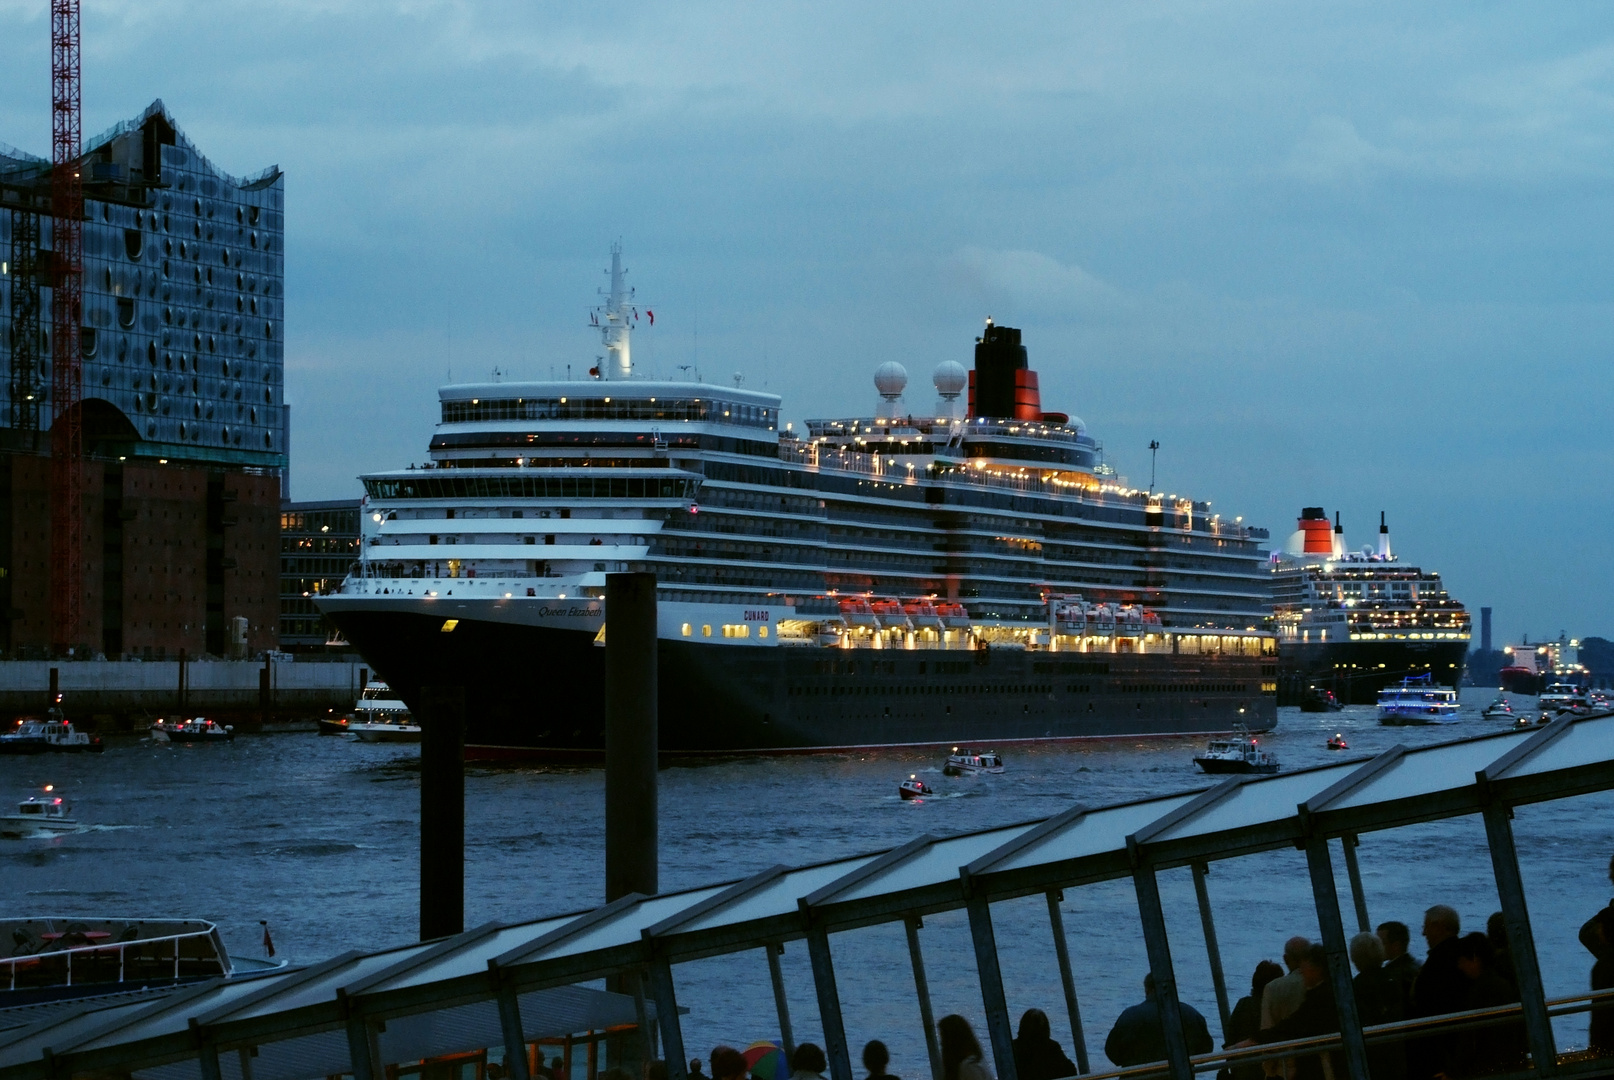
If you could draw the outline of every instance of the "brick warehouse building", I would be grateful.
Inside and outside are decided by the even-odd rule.
[[[247,652],[276,648],[279,611],[279,511],[288,432],[283,393],[283,177],[277,167],[245,179],[225,175],[197,152],[160,101],[86,144],[81,166],[85,190],[82,338],[85,544],[82,647],[111,657],[228,654],[232,622],[245,619]],[[50,293],[50,163],[0,145],[0,656],[43,656],[50,643]]]

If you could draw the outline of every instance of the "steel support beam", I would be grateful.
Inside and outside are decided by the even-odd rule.
[[[1367,933],[1372,931],[1356,849],[1361,844],[1357,834],[1345,834],[1341,839],[1345,862],[1360,933]]]
[[[664,1060],[670,1080],[687,1080],[688,1059],[685,1051],[670,964],[664,957],[658,957],[649,964],[648,968],[651,996],[655,1002]]]
[[[1073,1048],[1079,1073],[1085,1074],[1091,1071],[1084,1031],[1081,1019],[1072,966],[1060,906],[1064,895],[1056,889],[1046,893],[1050,922],[1072,1036]]]
[[[1227,1027],[1230,1016],[1229,998],[1207,886],[1208,864],[1200,861],[1191,865],[1195,889],[1220,1018],[1223,1029]]]
[[[204,1043],[198,1050],[198,1062],[202,1080],[222,1080],[221,1068],[217,1048],[210,1043]]]
[[[501,985],[497,997],[498,1010],[505,1053],[505,1071],[510,1080],[530,1080],[528,1053],[517,994],[513,988],[507,985]]]
[[[806,934],[817,999],[824,1030],[825,1049],[831,1073],[831,1080],[854,1080],[827,933],[823,926],[812,926]]]
[[[966,876],[966,904],[986,1019],[998,1080],[1017,1080],[1013,1051],[1013,1037],[988,901],[978,890],[971,888]]]
[[[1313,834],[1306,842],[1306,855],[1320,928],[1328,956],[1329,976],[1333,987],[1347,1073],[1351,1080],[1370,1080],[1365,1044],[1354,995],[1348,951],[1327,838]]]
[[[349,1016],[346,1025],[347,1039],[354,1080],[384,1080],[385,1070],[381,1067],[373,1029],[362,1016]]]
[[[1162,1028],[1171,1080],[1193,1080],[1194,1074],[1183,1028],[1170,953],[1169,942],[1154,867],[1138,858],[1137,845],[1131,842],[1134,864],[1133,879]]]
[[[926,1044],[933,1080],[943,1080],[943,1068],[934,1015],[918,933],[923,923],[918,917],[911,916],[904,920],[909,951]]]
[[[1555,1042],[1547,1009],[1536,950],[1530,925],[1511,823],[1512,808],[1493,802],[1486,805],[1483,816],[1495,878],[1502,907],[1510,955],[1513,959],[1527,1037],[1536,1073],[1544,1077],[1555,1073],[1557,1063]]]
[[[770,976],[780,1028],[781,1044],[788,1059],[794,1056],[795,1046],[780,958],[784,951],[784,943],[769,943],[764,947],[767,957]]]
[[[635,1008],[636,1022],[641,1045],[641,1062],[649,1062],[657,1059],[657,1042],[655,1029],[649,1022],[649,1015],[644,987],[645,979],[642,973],[635,971],[624,976],[630,981]]]

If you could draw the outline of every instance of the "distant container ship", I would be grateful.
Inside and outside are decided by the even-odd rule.
[[[780,427],[780,397],[733,385],[635,378],[628,343],[637,316],[613,250],[610,294],[595,314],[607,355],[588,380],[460,385],[440,389],[441,415],[426,467],[365,475],[362,556],[341,588],[316,603],[412,709],[424,684],[459,683],[468,693],[468,754],[572,760],[597,756],[602,747],[604,580],[612,571],[653,571],[658,583],[661,750],[670,754],[711,754],[1201,733],[1270,729],[1276,721],[1277,639],[1266,627],[1265,532],[1209,513],[1208,504],[1127,488],[1081,419],[1046,411],[1018,329],[988,324],[975,345],[973,372],[950,360],[935,369],[936,401],[916,414],[902,404],[906,371],[888,362],[874,376],[880,400],[873,417],[809,421],[806,438]]]
[[[1296,531],[1272,558],[1273,619],[1279,636],[1279,705],[1299,705],[1310,689],[1332,692],[1343,704],[1374,704],[1380,690],[1410,676],[1430,676],[1434,682],[1455,688],[1462,677],[1470,638],[1470,613],[1448,594],[1437,573],[1406,564],[1395,557],[1382,513],[1377,547],[1348,551],[1337,515],[1332,526],[1322,507],[1304,507]]]

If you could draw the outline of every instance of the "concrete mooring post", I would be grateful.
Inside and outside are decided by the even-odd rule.
[[[605,711],[605,758],[606,902],[634,892],[649,896],[658,893],[658,825],[657,780],[658,753],[656,576],[650,573],[614,573],[606,576]]]
[[[422,739],[421,745],[420,906],[420,934],[422,941],[458,934],[464,931],[464,836],[465,814],[464,783],[465,688],[455,685],[424,686],[420,692]]]

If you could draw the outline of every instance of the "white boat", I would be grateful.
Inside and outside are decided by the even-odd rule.
[[[1279,763],[1275,755],[1259,748],[1259,741],[1242,726],[1237,726],[1231,738],[1213,739],[1208,742],[1205,750],[1192,759],[1204,772],[1214,774],[1271,774],[1279,771]]]
[[[1587,687],[1568,683],[1558,682],[1547,686],[1539,696],[1539,706],[1543,712],[1560,712],[1584,710],[1589,707],[1589,692]]]
[[[105,749],[100,739],[76,730],[57,707],[53,707],[45,719],[27,718],[19,720],[13,730],[0,734],[0,754],[34,754],[50,752],[100,752]]]
[[[385,683],[373,681],[364,689],[345,730],[363,742],[420,742],[422,728],[412,718],[407,706],[397,698]]]
[[[1486,706],[1482,713],[1485,719],[1511,720],[1518,716],[1507,697],[1500,693],[1496,699]]]
[[[0,1008],[216,979],[285,967],[284,961],[230,957],[214,924],[199,920],[137,920],[97,917],[34,917],[0,919],[0,940],[5,942],[0,960]]]
[[[62,797],[53,795],[53,786],[46,786],[43,796],[32,796],[20,802],[16,814],[0,815],[0,836],[23,838],[54,835],[76,831],[78,824],[70,805]]]
[[[1385,725],[1400,726],[1448,723],[1457,720],[1459,711],[1458,694],[1456,690],[1434,684],[1431,675],[1404,678],[1398,685],[1380,690],[1378,696],[1379,722]]]
[[[207,743],[233,740],[234,725],[225,725],[204,717],[159,719],[150,727],[152,738],[157,741],[176,743]]]
[[[1004,765],[1001,757],[992,751],[976,754],[954,747],[943,769],[944,775],[951,776],[968,775],[986,773],[995,774],[1004,772]]]
[[[911,800],[926,796],[933,795],[934,791],[914,774],[909,779],[902,782],[899,786],[900,797],[904,800]]]

